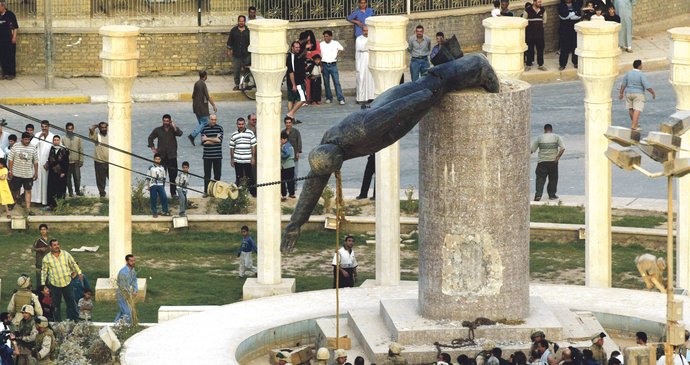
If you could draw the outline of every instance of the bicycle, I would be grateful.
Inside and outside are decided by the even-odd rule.
[[[255,100],[257,91],[255,79],[250,70],[249,67],[245,67],[241,73],[240,80],[239,88],[242,93],[250,100]],[[281,90],[283,89],[286,83],[286,76],[284,76],[281,85]]]
[[[252,100],[256,100],[256,83],[251,71],[248,67],[245,67],[241,73],[240,80],[239,89],[248,99]]]

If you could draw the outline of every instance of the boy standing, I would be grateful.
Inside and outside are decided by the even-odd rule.
[[[162,159],[160,154],[156,153],[154,156],[154,165],[150,166],[148,170],[148,177],[146,181],[147,188],[150,192],[150,201],[152,214],[154,218],[158,218],[157,207],[158,196],[160,196],[160,199],[163,211],[162,215],[166,216],[170,215],[168,208],[168,200],[164,188],[165,183],[167,176],[166,168],[161,165]]]
[[[177,178],[175,182],[179,190],[179,195],[178,193],[179,201],[179,216],[184,217],[186,216],[187,198],[187,188],[189,184],[190,175],[189,174],[189,162],[185,161],[182,164],[182,172]]]
[[[294,180],[295,160],[295,156],[294,149],[288,140],[289,136],[284,130],[281,134],[281,200],[284,202],[289,191],[290,198],[295,198],[295,184]]]
[[[242,226],[241,229],[242,240],[240,248],[237,255],[240,259],[239,266],[239,276],[243,278],[246,270],[252,271],[256,274],[256,269],[253,265],[252,252],[257,252],[257,247],[255,242],[249,234],[249,230],[248,226]]]
[[[93,307],[92,295],[92,291],[87,288],[84,292],[84,296],[78,301],[79,317],[80,320],[89,321],[91,320],[91,314]]]
[[[309,78],[311,93],[311,102],[316,105],[320,105],[322,97],[321,94],[321,58],[320,54],[316,54],[313,58],[313,63],[310,70],[309,74]]]

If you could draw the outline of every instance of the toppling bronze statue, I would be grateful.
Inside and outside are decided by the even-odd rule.
[[[473,87],[481,87],[490,92],[499,92],[499,80],[486,57],[482,55],[470,55],[431,68],[426,77],[391,88],[376,98],[369,109],[354,112],[325,132],[319,146],[315,147],[309,154],[310,172],[289,223],[286,228],[282,238],[281,249],[283,253],[291,252],[300,234],[301,226],[307,222],[332,174],[340,169],[345,160],[369,155],[377,152],[393,144],[407,134],[447,92]]]

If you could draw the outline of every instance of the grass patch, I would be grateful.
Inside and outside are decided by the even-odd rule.
[[[156,322],[158,307],[165,305],[223,305],[241,300],[244,279],[237,277],[238,262],[236,255],[240,242],[239,232],[193,232],[133,234],[133,243],[139,277],[148,279],[147,301],[137,306],[140,322]],[[294,252],[283,260],[285,278],[288,270],[297,279],[297,291],[328,289],[333,285],[329,257],[336,244],[334,231],[304,231]],[[545,282],[579,284],[584,281],[584,242],[575,242],[567,244],[550,242],[532,242],[530,246],[530,271],[533,279]],[[7,284],[2,286],[0,307],[5,308],[11,296],[17,276],[22,273],[29,273],[34,278],[33,255],[29,248],[36,238],[36,233],[0,233],[5,255],[13,258],[0,267],[0,277]],[[105,278],[108,274],[108,231],[94,233],[61,233],[57,235],[65,250],[85,245],[100,245],[98,253],[72,253],[93,286],[98,278]],[[636,256],[644,252],[663,257],[664,252],[647,249],[641,246],[613,246],[613,282],[615,287],[644,288],[633,262]],[[417,280],[418,266],[417,256],[418,244],[417,235],[413,235],[415,241],[401,248],[401,279],[406,280]],[[359,272],[358,284],[374,277],[373,258],[374,246],[358,243],[358,254],[370,259]],[[92,316],[95,321],[112,321],[118,310],[116,303],[96,302]],[[343,232],[341,239],[349,232]]]
[[[612,221],[612,225],[617,226],[628,227],[651,228],[655,228],[667,221],[666,216],[654,215],[649,216],[625,216],[615,217]]]
[[[570,224],[585,224],[584,208],[580,206],[575,207],[558,205],[541,205],[539,206],[531,206],[530,213],[530,221],[533,222],[555,223]]]

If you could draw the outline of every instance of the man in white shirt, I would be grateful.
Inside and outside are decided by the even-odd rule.
[[[339,75],[337,65],[337,61],[339,54],[345,49],[338,41],[332,40],[333,34],[329,29],[323,32],[324,41],[320,42],[322,61],[324,85],[326,96],[326,103],[331,103],[333,100],[333,96],[330,87],[330,80],[331,76],[333,79],[336,95],[340,105],[344,105],[345,101],[339,79]]]
[[[356,97],[357,103],[368,103],[369,101],[374,99],[374,84],[373,77],[368,67],[369,61],[369,51],[367,46],[368,40],[368,29],[365,24],[361,35],[357,37],[355,42],[356,46]]]
[[[352,248],[354,244],[354,239],[351,235],[346,236],[344,245],[338,251],[334,256],[332,264],[334,277],[333,286],[335,289],[336,285],[336,278],[339,271],[338,286],[339,288],[350,287],[354,287],[357,276],[357,266],[358,266],[355,254]],[[338,258],[340,267],[338,272]]]

